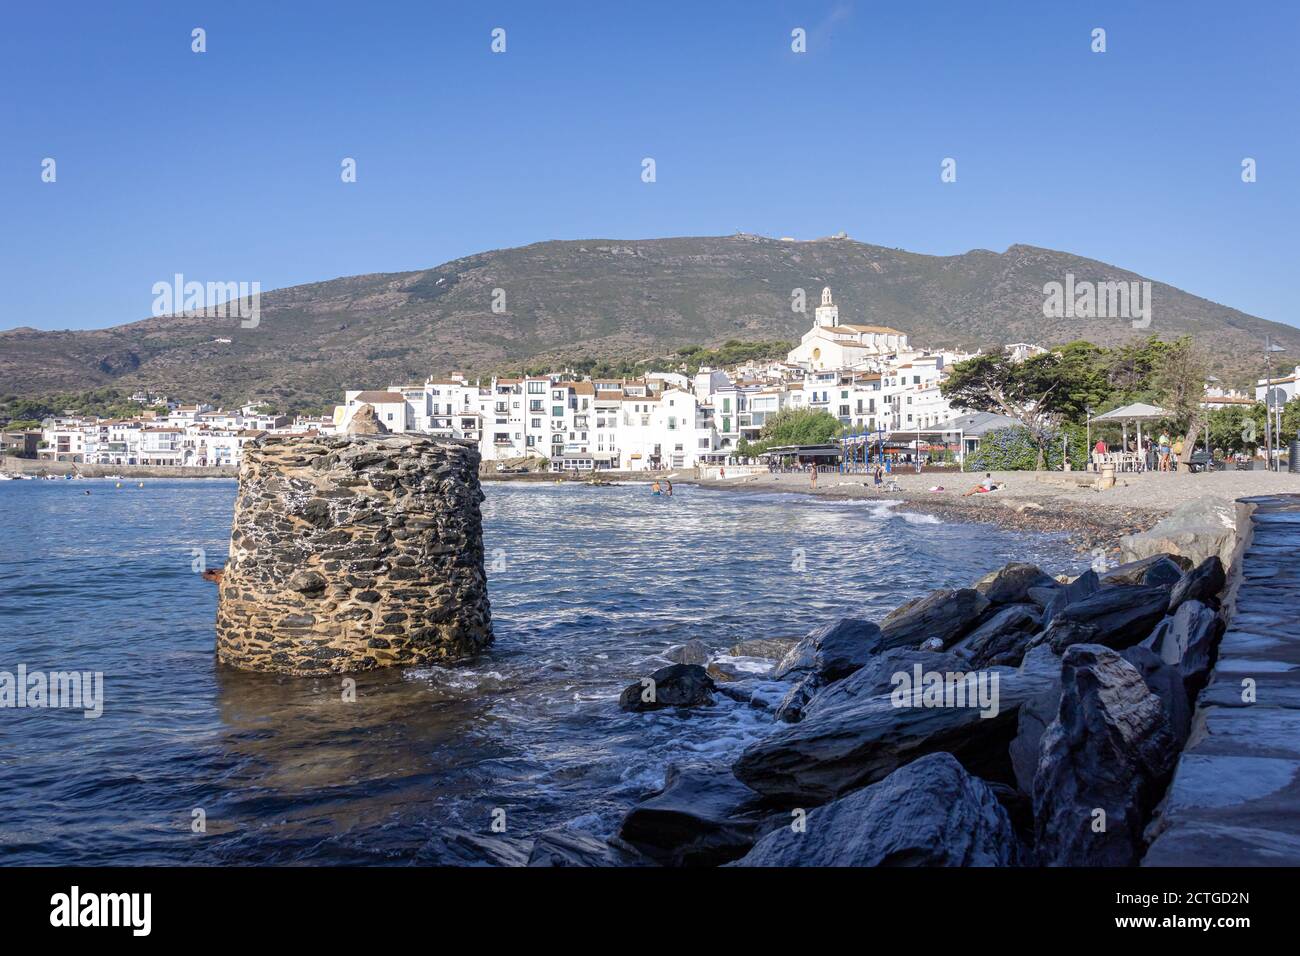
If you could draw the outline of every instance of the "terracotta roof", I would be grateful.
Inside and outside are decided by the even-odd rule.
[[[578,382],[573,384],[573,389],[576,394],[593,395],[595,392],[594,384],[589,381]]]
[[[889,327],[867,325],[845,324],[836,328],[844,328],[856,332],[860,332],[901,335],[906,334],[896,329]]]
[[[389,391],[362,391],[353,400],[365,403],[401,403],[405,401],[405,397],[398,393]]]

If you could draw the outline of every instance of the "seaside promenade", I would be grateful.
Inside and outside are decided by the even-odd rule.
[[[1147,836],[1153,839],[1143,864],[1149,866],[1300,866],[1300,559],[1300,494],[1249,498],[1239,503],[1239,546],[1227,597],[1230,615],[1212,678],[1199,697],[1190,736],[1161,809]]]

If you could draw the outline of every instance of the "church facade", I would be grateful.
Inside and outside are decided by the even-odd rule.
[[[825,286],[822,291],[820,304],[815,309],[813,327],[802,336],[801,343],[788,354],[787,361],[813,371],[870,367],[875,360],[909,350],[907,335],[893,327],[840,324],[838,306],[834,303],[830,288]]]

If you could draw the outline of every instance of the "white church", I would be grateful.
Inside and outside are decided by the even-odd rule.
[[[894,328],[879,326],[840,324],[838,307],[834,304],[830,288],[825,286],[822,291],[820,305],[815,309],[814,324],[803,336],[799,345],[788,354],[787,361],[815,371],[855,368],[874,359],[907,351],[909,347],[906,334]]]

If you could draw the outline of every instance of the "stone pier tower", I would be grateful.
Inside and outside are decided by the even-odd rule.
[[[421,436],[352,434],[338,437],[269,436],[245,446],[228,560],[220,582],[216,645],[219,661],[239,668],[305,675],[351,672],[395,665],[423,665],[467,657],[485,648],[492,639],[481,535],[479,455],[472,443]]]

